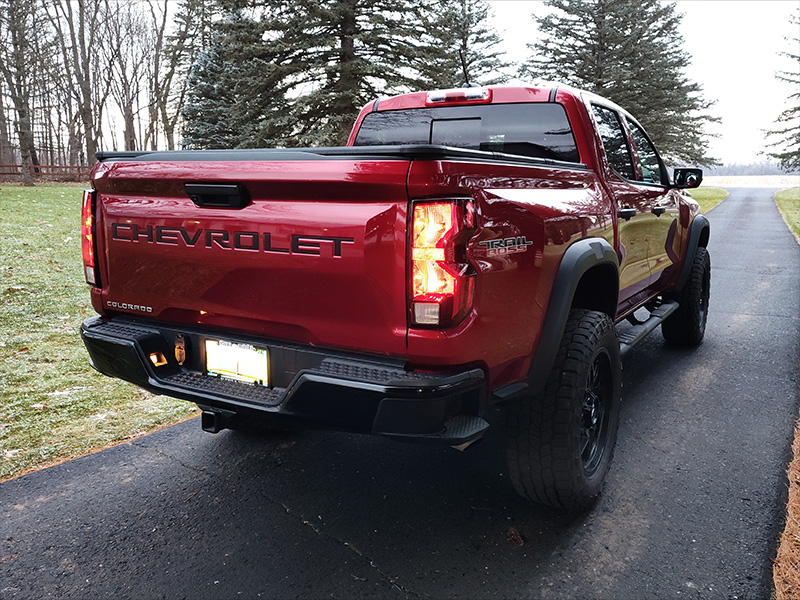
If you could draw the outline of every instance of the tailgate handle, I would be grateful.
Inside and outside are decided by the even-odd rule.
[[[250,199],[246,189],[242,184],[194,184],[186,183],[185,188],[186,192],[193,202],[199,207],[218,208],[242,208],[246,206],[250,203]]]

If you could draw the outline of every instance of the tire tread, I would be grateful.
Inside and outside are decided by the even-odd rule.
[[[581,480],[583,468],[579,451],[580,432],[575,420],[580,418],[574,395],[584,389],[587,365],[592,361],[595,348],[612,340],[611,357],[619,370],[619,349],[616,339],[616,331],[610,318],[603,313],[585,310],[572,310],[570,314],[553,367],[542,392],[533,397],[516,402],[509,406],[506,417],[508,470],[516,491],[521,495],[535,502],[569,510],[580,510],[591,504],[599,492],[599,485],[587,486]],[[611,435],[615,437],[618,418],[618,391],[617,400]],[[605,470],[611,458],[610,454],[605,461]],[[598,475],[600,480],[606,475],[604,471]],[[608,452],[613,454],[613,442]],[[618,372],[614,377],[619,380]]]

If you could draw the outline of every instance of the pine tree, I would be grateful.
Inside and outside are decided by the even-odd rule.
[[[703,131],[705,124],[719,120],[706,113],[712,104],[702,99],[702,87],[688,79],[683,70],[690,61],[690,56],[682,49],[683,39],[679,32],[682,15],[677,13],[675,3],[662,4],[659,0],[548,0],[545,4],[556,11],[537,20],[543,38],[529,46],[533,56],[520,67],[522,77],[560,81],[603,96],[624,107],[640,121],[666,159],[677,162],[710,165],[718,163],[708,155]]]
[[[777,141],[770,144],[771,147],[778,147],[779,151],[767,153],[769,156],[778,160],[782,168],[787,171],[800,171],[800,54],[797,49],[800,48],[800,37],[788,38],[795,52],[785,52],[781,54],[791,59],[797,64],[797,71],[789,72],[782,72],[777,75],[778,79],[792,84],[795,90],[788,98],[791,106],[782,112],[777,119],[777,123],[786,124],[783,128],[768,132],[769,137],[778,137]],[[791,21],[797,31],[800,26],[800,9],[796,14],[792,16]]]
[[[288,108],[286,96],[288,86],[279,73],[279,58],[264,41],[265,29],[264,25],[246,14],[245,9],[236,9],[223,19],[213,24],[210,45],[199,54],[189,74],[187,100],[181,113],[184,119],[183,146],[190,148],[241,148],[277,145],[281,142]]]
[[[428,20],[426,40],[427,48],[415,66],[419,73],[419,88],[426,89],[458,87],[466,83],[485,85],[500,83],[509,78],[503,73],[511,64],[503,60],[503,52],[497,49],[501,37],[488,23],[490,7],[484,0],[443,0],[432,5]]]
[[[184,144],[191,147],[236,147],[328,145],[344,144],[360,107],[376,97],[410,89],[414,84],[412,62],[422,51],[416,41],[423,36],[421,8],[408,0],[217,0],[228,18],[215,23],[212,41],[208,49],[199,56],[190,75],[187,104],[184,109]]]
[[[269,17],[266,27],[277,34],[271,42],[281,53],[281,69],[283,76],[291,82],[299,95],[293,102],[293,115],[296,125],[291,142],[297,145],[338,145],[346,142],[354,120],[363,105],[381,95],[396,93],[414,87],[413,62],[423,51],[417,42],[423,35],[422,6],[408,0],[269,0],[265,2]]]
[[[399,0],[216,0],[225,17],[213,24],[211,45],[199,55],[191,71],[187,103],[184,109],[184,145],[191,147],[313,146],[345,144],[361,106],[381,96],[413,90],[461,85],[464,78],[459,50],[463,51],[469,80],[487,83],[493,71],[505,66],[495,48],[500,38],[485,25],[488,7],[483,0],[447,0],[438,4]]]

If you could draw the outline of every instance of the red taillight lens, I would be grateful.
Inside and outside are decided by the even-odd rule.
[[[94,190],[84,190],[82,207],[81,228],[82,252],[83,258],[84,272],[87,283],[92,285],[96,285],[97,281],[95,269],[94,244],[94,213],[93,215],[95,193]]]
[[[447,327],[460,321],[471,307],[474,287],[474,271],[466,260],[466,243],[474,227],[474,211],[471,201],[449,201],[445,202],[419,202],[414,205],[411,226],[411,272],[410,291],[412,324]]]

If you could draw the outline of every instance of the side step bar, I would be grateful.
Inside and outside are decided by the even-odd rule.
[[[620,350],[620,355],[624,356],[629,350],[643,339],[650,333],[678,308],[679,304],[675,301],[667,301],[651,312],[649,318],[642,322],[638,322],[630,328],[619,334]]]

